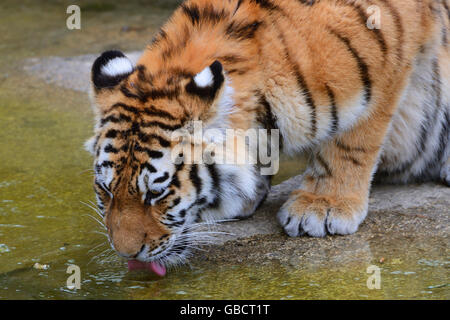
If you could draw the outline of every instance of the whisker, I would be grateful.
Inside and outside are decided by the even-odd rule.
[[[99,234],[105,236],[109,241],[109,237],[107,233],[94,230],[94,231],[91,232],[94,233]]]
[[[107,244],[106,242],[103,242],[99,244],[89,250],[88,253],[90,253],[94,251],[98,248]]]
[[[101,226],[105,229],[107,229],[105,225],[103,224],[105,223],[103,223],[93,216],[88,214],[84,214],[81,216],[87,216],[94,220],[95,221]]]
[[[100,210],[100,209],[97,208],[89,204],[82,201],[80,201],[80,202],[93,210],[103,218],[103,216]]]
[[[79,175],[83,174],[87,172],[94,173],[95,172],[94,169],[90,168],[91,169],[86,169],[79,172]]]

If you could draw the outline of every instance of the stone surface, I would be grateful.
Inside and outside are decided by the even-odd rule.
[[[450,211],[450,188],[437,184],[430,183],[426,184],[404,185],[376,185],[372,190],[369,203],[369,208],[368,221],[373,220],[378,215],[382,215],[387,212],[396,212],[400,215],[409,213],[413,216],[421,216],[421,212],[425,212],[432,211],[436,213],[434,219],[441,221],[448,220]],[[276,213],[281,206],[287,199],[290,192],[300,185],[301,180],[301,176],[297,176],[273,187],[267,199],[261,208],[251,217],[245,220],[233,222],[228,222],[220,225],[219,230],[233,234],[221,236],[222,242],[228,240],[243,238],[255,235],[272,234],[278,234],[282,233],[282,229],[279,225],[276,219]],[[389,220],[384,223],[388,224]]]
[[[283,264],[308,266],[343,265],[354,262],[359,263],[367,263],[376,257],[393,256],[404,256],[406,253],[416,257],[425,252],[434,256],[448,257],[450,210],[450,188],[434,183],[407,185],[377,185],[373,187],[370,198],[369,213],[356,234],[345,236],[328,236],[324,238],[313,238],[309,237],[289,238],[283,232],[276,219],[276,213],[293,189],[300,184],[301,176],[297,176],[273,187],[265,203],[253,216],[246,220],[219,224],[216,229],[231,234],[218,237],[218,242],[222,246],[210,247],[208,251],[200,255],[198,260],[233,263],[240,263],[243,259],[257,263],[265,263],[271,260],[275,260]]]

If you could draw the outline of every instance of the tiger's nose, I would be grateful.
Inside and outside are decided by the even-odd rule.
[[[143,245],[139,248],[141,249],[136,250],[135,247],[131,248],[125,248],[121,247],[120,249],[118,249],[115,244],[114,247],[116,251],[119,256],[124,258],[131,259],[136,258],[145,248],[145,244],[141,244]]]

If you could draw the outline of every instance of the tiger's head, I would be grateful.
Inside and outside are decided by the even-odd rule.
[[[181,263],[190,255],[193,245],[202,240],[202,234],[195,228],[200,218],[221,219],[231,219],[251,214],[264,197],[269,187],[268,177],[261,176],[257,166],[250,164],[211,164],[187,162],[179,146],[183,143],[185,149],[187,141],[173,138],[174,131],[183,130],[189,132],[194,121],[202,121],[205,127],[223,130],[229,126],[228,117],[233,108],[233,90],[219,61],[206,62],[206,66],[194,66],[183,68],[160,68],[155,72],[142,57],[136,66],[120,51],[109,51],[102,54],[95,62],[92,68],[93,97],[96,116],[95,136],[86,143],[86,147],[95,157],[94,166],[95,176],[94,185],[98,206],[103,215],[111,245],[121,257],[148,263],[157,263],[163,267]],[[201,144],[210,143],[202,137]]]

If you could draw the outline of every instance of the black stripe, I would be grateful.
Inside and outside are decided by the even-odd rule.
[[[441,72],[438,58],[433,61],[433,73],[434,77],[432,87],[435,94],[435,111],[433,117],[433,124],[437,123],[437,119],[440,108],[441,110],[442,104],[442,89]]]
[[[159,90],[155,89],[144,93],[146,100],[150,99],[154,100],[161,99],[173,99],[178,98],[180,94],[179,89],[174,88],[176,89],[161,89]]]
[[[160,241],[164,239],[165,238],[169,237],[169,234],[165,234],[161,236],[158,240]]]
[[[111,187],[111,193],[113,193],[117,190],[120,185],[120,183],[122,180],[122,175],[121,175],[118,173],[116,173],[117,178],[118,177],[115,181],[114,186]]]
[[[233,17],[235,15],[241,6],[243,1],[244,0],[239,0],[235,9],[233,13]]]
[[[97,149],[100,137],[100,135],[96,135],[93,147],[93,150],[96,150]],[[99,150],[98,148],[97,152],[97,156],[98,156]]]
[[[423,119],[422,117],[420,135],[417,148],[414,156],[408,162],[401,164],[398,168],[394,170],[384,171],[380,172],[381,175],[399,175],[403,174],[411,169],[414,164],[420,159],[425,152],[429,135],[429,130],[431,126],[429,113],[427,113]],[[424,105],[424,111],[426,108]]]
[[[248,68],[241,68],[237,69],[231,69],[226,72],[230,75],[231,74],[237,73],[239,75],[243,75],[250,71],[252,69]]]
[[[138,122],[134,121],[133,122],[130,129],[129,128],[130,133],[132,133],[134,135],[138,134],[140,131],[140,127]]]
[[[390,11],[394,19],[394,22],[396,26],[398,34],[398,38],[397,55],[399,61],[403,61],[403,52],[404,34],[404,30],[402,22],[401,17],[398,10],[391,4],[389,0],[379,0],[385,4],[385,5]]]
[[[361,162],[359,161],[355,158],[351,156],[347,155],[346,155],[341,158],[347,161],[351,161],[354,165],[358,166],[362,166]]]
[[[192,164],[191,167],[191,169],[189,173],[189,177],[196,190],[197,195],[199,195],[201,193],[202,187],[202,182],[199,176],[198,175],[198,165],[196,164]]]
[[[173,115],[166,111],[159,109],[152,105],[150,107],[146,107],[142,109],[122,103],[117,103],[113,105],[104,113],[107,114],[118,109],[122,109],[132,113],[139,116],[139,115],[144,114],[150,116],[154,116],[167,119],[170,120],[177,120],[177,118],[173,116]]]
[[[193,77],[195,74],[183,68],[177,67],[167,67],[169,68],[165,69],[165,74],[169,74],[170,76],[167,81],[168,84],[172,85],[176,83],[179,79],[184,79]]]
[[[450,9],[448,5],[446,0],[442,0],[442,3],[447,12],[447,16],[450,22]]]
[[[147,74],[145,65],[137,65],[136,70],[137,70],[137,74],[139,81],[146,83],[150,85],[152,84],[152,82],[150,78]]]
[[[257,117],[257,121],[267,130],[272,129],[278,129],[276,117],[273,115],[271,106],[263,94],[259,93],[258,103],[263,109],[262,111],[258,113]]]
[[[297,82],[305,98],[307,106],[310,108],[311,122],[311,134],[314,138],[317,132],[317,117],[316,106],[314,100],[306,82],[304,77],[301,73],[299,69],[299,66],[297,65],[295,70],[294,71],[296,76]]]
[[[114,167],[114,163],[111,161],[105,161],[101,163],[102,164],[97,165],[97,169],[103,167],[110,167],[110,168]]]
[[[149,106],[151,107],[148,109],[147,108],[142,111],[147,115],[152,116],[156,116],[162,118],[164,118],[170,120],[176,120],[178,119],[168,112],[157,108],[153,106]]]
[[[220,176],[215,164],[211,164],[206,166],[208,170],[210,177],[212,181],[212,192],[214,192],[214,198],[213,202],[209,204],[209,207],[214,208],[218,208],[220,205],[220,198],[219,196],[221,191]]]
[[[298,1],[305,5],[312,6],[315,4],[315,0],[300,0]]]
[[[226,30],[226,34],[231,38],[238,40],[246,40],[254,38],[257,31],[262,24],[262,22],[260,21],[255,21],[247,24],[241,25],[243,24],[239,23],[233,21],[227,28]]]
[[[250,0],[250,3],[254,3],[258,4],[261,8],[271,11],[279,10],[279,7],[276,5],[270,2],[270,0]]]
[[[104,148],[104,152],[108,153],[112,153],[117,154],[119,151],[120,150],[115,148],[110,144],[109,144]]]
[[[149,148],[144,147],[137,143],[136,143],[134,147],[134,151],[138,152],[142,152],[147,154],[150,158],[158,159],[163,157],[163,153],[159,151],[149,149]]]
[[[184,163],[179,163],[181,164],[176,165],[176,172],[175,172],[169,185],[169,186],[173,186],[177,188],[180,188],[181,186],[180,180],[179,179],[178,174],[184,167]]]
[[[439,136],[439,146],[436,151],[436,156],[433,165],[440,164],[442,161],[445,154],[445,150],[449,142],[449,134],[450,130],[449,121],[449,108],[442,110],[443,117],[443,121],[441,123],[441,130]],[[441,72],[438,60],[436,59],[433,63],[434,76],[433,89],[435,93],[435,110],[431,126],[434,127],[438,122],[440,118],[438,118],[439,112],[443,107],[442,94],[442,85]]]
[[[207,199],[205,197],[201,197],[201,198],[195,201],[195,205],[197,206],[201,206],[205,204],[206,202],[207,204]]]
[[[199,25],[201,21],[213,24],[216,24],[224,19],[228,16],[226,11],[223,9],[219,11],[215,9],[214,5],[208,4],[200,8],[196,4],[192,4],[183,3],[181,6],[183,13],[189,18],[191,23],[195,26],[195,25]]]
[[[94,185],[99,189],[99,191],[98,193],[94,186],[94,189],[97,194],[102,193],[100,194],[104,196],[102,197],[106,197],[109,198],[111,192],[109,188],[108,187],[105,183],[99,183],[98,181],[94,181]]]
[[[137,94],[131,92],[124,84],[120,86],[120,89],[123,95],[126,97],[139,100],[140,101],[145,103],[147,101],[145,97],[139,93]]]
[[[388,47],[385,40],[384,36],[380,30],[376,28],[372,29],[368,29],[367,26],[367,22],[369,18],[365,12],[365,10],[358,4],[352,1],[350,2],[346,0],[338,0],[337,3],[345,6],[349,6],[353,8],[357,11],[360,20],[364,27],[364,29],[366,29],[370,32],[374,32],[370,34],[374,34],[382,52],[385,60],[386,60],[386,56],[388,52]]]
[[[285,226],[289,225],[289,224],[291,220],[291,216],[289,215],[285,224],[283,225]]]
[[[328,176],[332,176],[332,170],[328,163],[326,161],[320,154],[316,154],[316,159],[319,163],[325,170]]]
[[[123,156],[117,160],[117,162],[122,164],[123,166],[123,164],[127,163],[128,159],[126,156]]]
[[[138,114],[140,113],[140,110],[135,107],[127,105],[123,103],[116,103],[108,109],[105,113],[106,114],[117,109],[122,109],[130,112],[137,115]]]
[[[113,139],[117,137],[119,133],[119,131],[114,129],[111,129],[107,131],[105,135],[106,138],[110,138]]]
[[[295,75],[298,86],[304,97],[306,103],[310,110],[311,122],[311,137],[315,137],[317,130],[317,121],[316,106],[314,100],[305,80],[299,69],[299,65],[292,59],[288,49],[286,41],[283,35],[279,31],[278,33],[281,41],[284,48],[284,52],[287,59],[292,68]]]
[[[151,205],[151,200],[153,200],[153,199],[157,198],[162,195],[162,192],[155,193],[150,191],[147,191],[145,199],[145,204],[150,205]]]
[[[119,116],[117,117],[112,115],[105,118],[101,119],[100,124],[101,127],[110,122],[115,123],[130,122],[132,121],[131,117],[127,116],[123,114],[119,114]]]
[[[153,182],[154,183],[161,183],[165,181],[169,178],[169,173],[167,172],[165,172],[163,176],[160,177],[155,179]]]
[[[178,205],[181,201],[181,199],[182,198],[178,197],[177,198],[173,200],[171,206],[168,207],[168,209],[171,209]]]
[[[143,169],[147,169],[148,170],[152,173],[156,173],[157,172],[156,168],[149,163],[147,162],[140,164],[140,167],[141,173]]]
[[[358,147],[351,147],[343,143],[339,140],[335,140],[335,145],[340,149],[348,153],[355,152],[360,152],[364,153],[367,152],[364,148]]]
[[[170,142],[162,137],[158,135],[154,134],[147,134],[140,132],[139,133],[139,140],[144,143],[148,143],[150,140],[154,140],[158,141],[160,145],[164,148],[166,148],[170,147]]]
[[[181,6],[183,13],[189,18],[190,18],[192,24],[194,25],[199,24],[200,20],[200,12],[198,6],[194,4],[192,4],[189,6],[185,3],[184,2]]]
[[[127,190],[130,195],[134,195],[138,193],[139,192],[138,189],[138,184],[133,184],[133,179],[130,179],[128,182]]]
[[[436,153],[436,160],[440,163],[444,162],[445,164],[446,159],[443,159],[444,155],[445,155],[445,151],[448,147],[450,143],[450,112],[448,109],[444,115],[444,120],[443,120],[440,134],[439,139],[439,148],[437,152]]]
[[[136,85],[134,88],[137,92],[131,92],[124,84],[120,88],[121,92],[128,98],[136,99],[143,103],[147,102],[150,99],[155,100],[168,98],[166,99],[175,99],[180,95],[179,88],[167,89],[153,89],[149,91],[144,91]]]
[[[175,188],[180,188],[181,184],[180,185],[180,181],[177,174],[174,174],[171,181],[169,185],[172,186],[177,187]]]
[[[365,91],[365,96],[366,106],[368,105],[372,97],[372,82],[370,78],[368,66],[358,53],[352,46],[349,39],[341,35],[334,31],[335,30],[330,29],[330,32],[346,45],[349,51],[357,62],[361,79],[363,83]]]
[[[442,29],[442,45],[445,47],[447,47],[448,43],[448,33],[447,28],[445,25]]]
[[[438,58],[433,61],[433,79],[432,88],[434,92],[435,99],[434,104],[434,111],[431,120],[429,115],[427,113],[426,119],[423,123],[421,139],[421,144],[422,151],[418,151],[418,158],[421,159],[428,144],[428,140],[430,136],[429,131],[430,128],[434,128],[437,124],[439,119],[438,118],[439,112],[442,107],[441,76]],[[411,165],[414,164],[414,160]],[[415,159],[416,161],[419,159]]]
[[[154,127],[158,127],[164,130],[168,130],[173,131],[180,129],[182,126],[183,125],[170,125],[157,121],[152,121],[148,122],[144,122],[140,125],[145,128]]]
[[[180,211],[178,215],[182,218],[184,218],[186,215],[187,211],[184,209]]]
[[[158,33],[152,40],[151,45],[156,45],[160,43],[161,41],[166,40],[168,36],[166,32],[162,29],[160,29]]]
[[[159,199],[157,199],[156,203],[159,203],[166,199],[170,196],[175,194],[175,192],[173,189],[171,190],[165,195]]]
[[[326,84],[326,88],[328,96],[330,101],[331,106],[331,110],[332,122],[330,131],[333,136],[338,131],[339,125],[339,120],[336,102],[334,93],[331,88],[327,85]]]
[[[236,63],[245,62],[248,60],[242,56],[238,55],[224,55],[226,56],[221,56],[217,59],[223,62],[229,63],[231,64]]]

